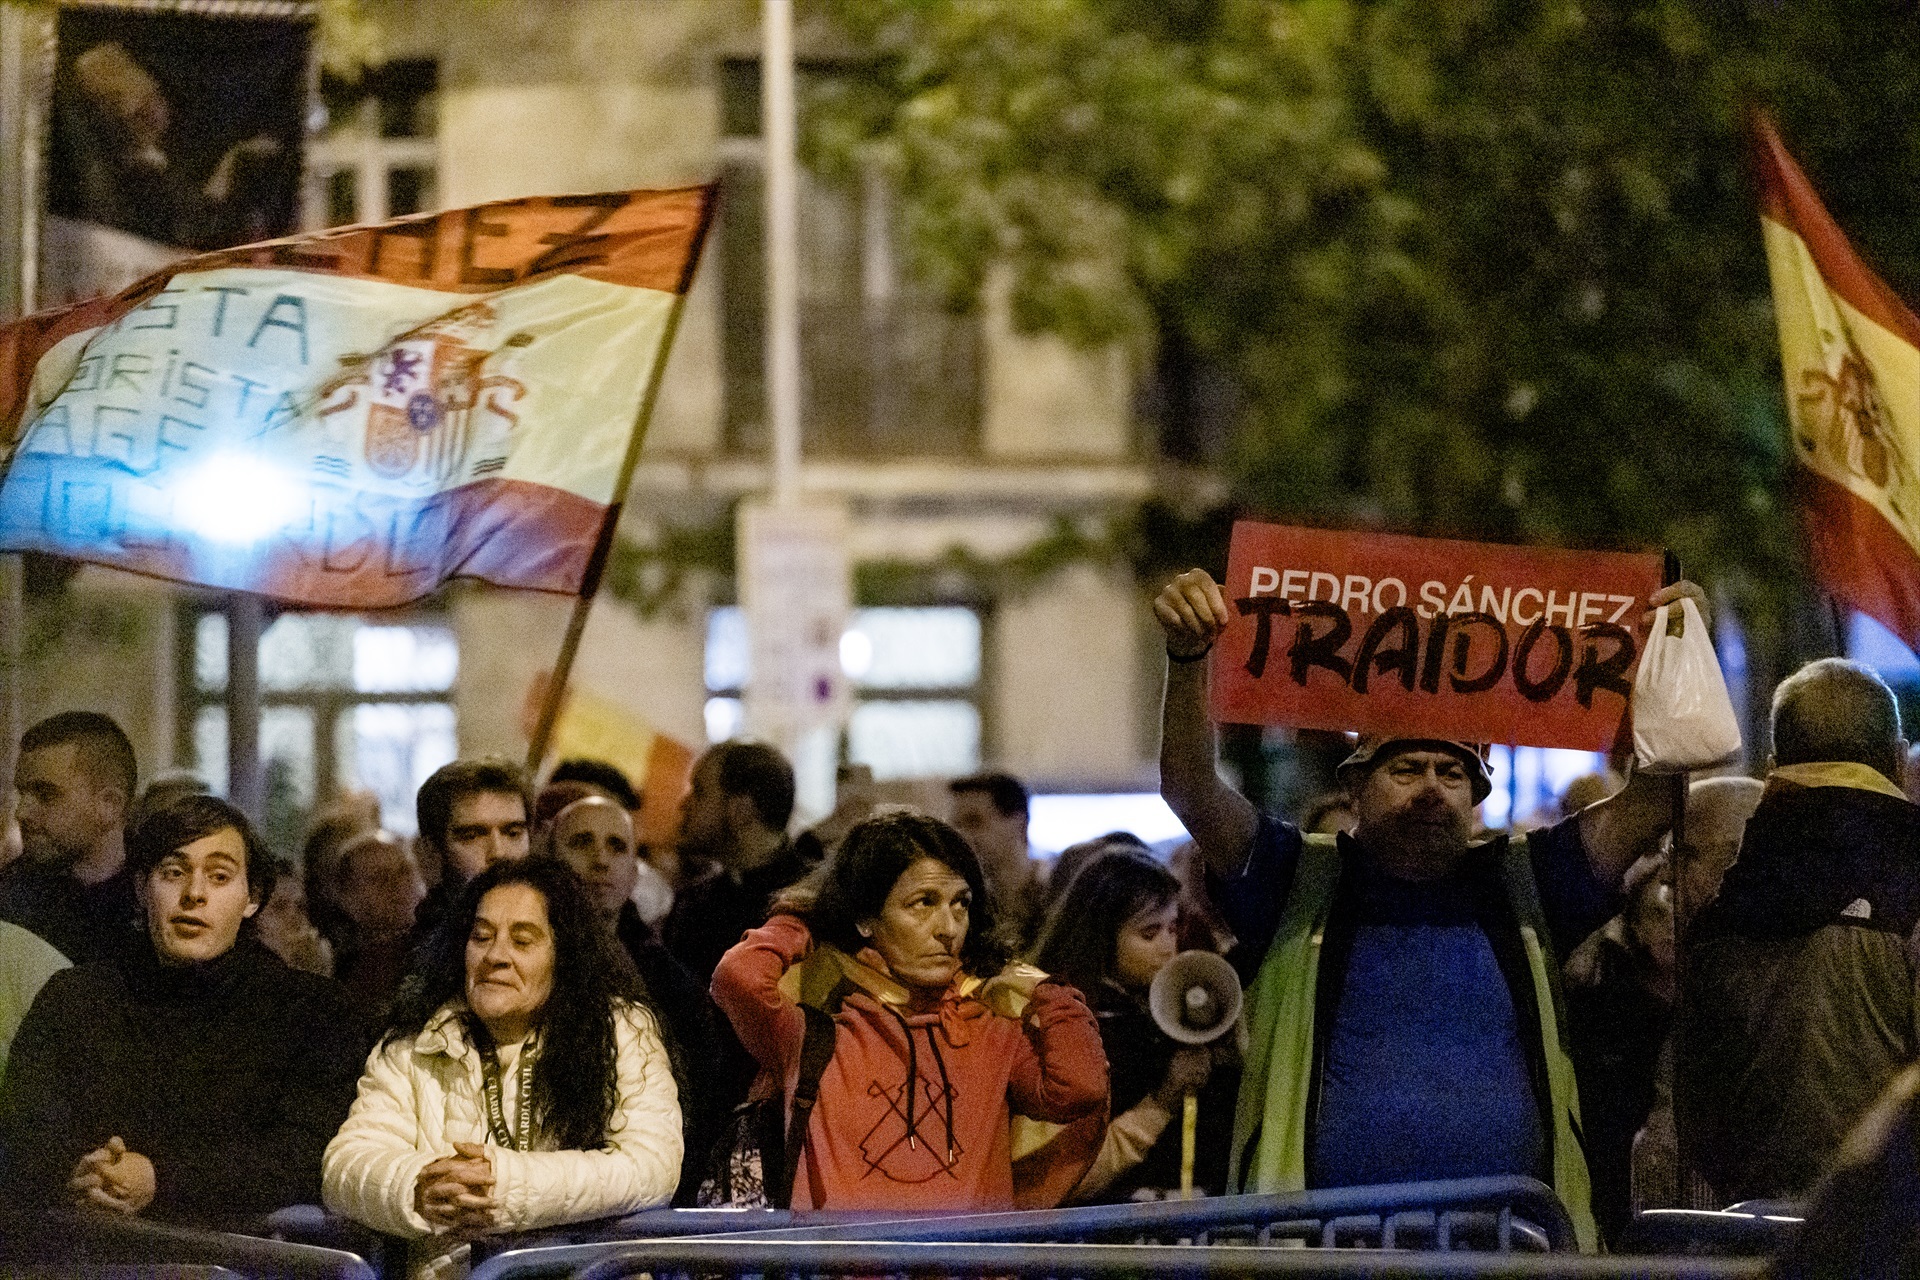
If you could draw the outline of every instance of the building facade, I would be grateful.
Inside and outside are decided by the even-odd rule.
[[[807,177],[801,199],[805,493],[847,511],[857,610],[841,652],[856,692],[840,755],[907,793],[977,767],[1004,767],[1047,791],[1153,790],[1159,660],[1146,595],[1121,557],[1106,550],[1166,473],[1134,410],[1139,372],[1120,351],[1085,351],[1013,331],[997,289],[969,316],[946,312],[915,287],[892,236],[890,195],[878,180],[835,186]],[[744,656],[732,565],[736,505],[770,487],[761,357],[763,298],[756,4],[741,0],[383,0],[367,7],[385,37],[387,62],[357,82],[321,85],[307,157],[305,220],[315,228],[517,196],[720,181],[722,209],[685,314],[623,518],[619,550],[587,631],[573,685],[597,702],[694,748],[738,730]],[[375,787],[393,824],[408,827],[411,786],[453,752],[525,754],[533,696],[558,649],[570,602],[463,585],[402,616],[346,618],[290,613],[274,619],[261,649],[270,798],[287,829],[339,787]],[[46,642],[29,650],[28,715],[84,704],[117,714],[135,735],[145,770],[181,764],[214,778],[224,772],[224,627],[213,597],[90,569],[35,594]],[[802,31],[802,55],[828,46]]]

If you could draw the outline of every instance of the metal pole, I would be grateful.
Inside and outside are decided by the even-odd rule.
[[[772,447],[773,491],[775,506],[791,507],[799,501],[802,432],[798,296],[796,121],[791,0],[763,0],[762,101],[762,139],[765,150],[765,218],[767,294],[766,337],[767,411]]]
[[[50,96],[53,19],[50,7],[8,1],[0,4],[0,320],[28,314],[35,305],[42,168],[41,151]],[[23,562],[18,554],[0,555],[0,836],[12,817],[14,800],[12,776],[22,723],[22,637],[24,629]],[[12,442],[0,439],[0,472]]]
[[[260,596],[236,592],[228,597],[227,702],[228,771],[229,800],[257,823],[263,818],[264,780],[260,756],[260,688],[258,658],[265,613]]]

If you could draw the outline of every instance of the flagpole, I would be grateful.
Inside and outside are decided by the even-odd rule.
[[[684,286],[674,297],[644,394],[632,427],[611,500],[597,540],[584,571],[579,595],[575,598],[565,635],[543,698],[526,759],[527,773],[536,776],[548,749],[564,700],[571,672],[612,549],[629,488],[685,304],[686,292]]]
[[[265,787],[260,750],[261,692],[259,673],[259,647],[264,625],[264,604],[260,596],[245,592],[233,592],[228,596],[227,689],[228,800],[257,824],[264,818]]]
[[[1672,775],[1669,873],[1672,879],[1672,941],[1674,956],[1674,981],[1673,1032],[1676,1043],[1686,1029],[1687,915],[1692,908],[1686,892],[1687,832],[1687,810],[1690,791],[1690,775],[1684,771]],[[1683,1088],[1681,1073],[1676,1071],[1672,1086],[1672,1101],[1675,1123],[1676,1193],[1684,1208],[1690,1206],[1686,1192],[1692,1181],[1689,1144],[1682,1123],[1681,1095]],[[1669,549],[1664,556],[1663,584],[1672,585],[1682,580],[1682,567],[1678,556]]]

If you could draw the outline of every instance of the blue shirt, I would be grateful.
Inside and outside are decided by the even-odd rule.
[[[1309,1186],[1341,1186],[1513,1173],[1546,1177],[1548,1144],[1511,991],[1474,909],[1472,884],[1465,875],[1424,882],[1402,881],[1362,866],[1357,869],[1356,929],[1322,1065],[1318,1108],[1310,1129]],[[1239,876],[1211,881],[1215,899],[1256,969],[1276,933],[1302,845],[1295,827],[1263,816],[1247,863]],[[1562,956],[1616,910],[1618,892],[1600,883],[1590,868],[1574,819],[1529,836],[1528,848],[1554,947]]]

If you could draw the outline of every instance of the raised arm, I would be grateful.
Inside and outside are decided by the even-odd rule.
[[[1096,1022],[1079,990],[1063,983],[1044,981],[1036,986],[1022,1020],[1026,1043],[1016,1050],[1016,1060],[1009,1077],[1009,1098],[1013,1112],[1051,1123],[1067,1124],[1106,1107],[1109,1092],[1108,1065]]]
[[[1162,796],[1193,838],[1212,870],[1223,877],[1239,873],[1244,865],[1258,826],[1255,808],[1218,776],[1215,728],[1209,714],[1208,662],[1203,658],[1228,623],[1228,607],[1218,587],[1204,570],[1192,569],[1174,578],[1156,597],[1153,608],[1164,632],[1169,663],[1163,703],[1163,730],[1160,756]]]
[[[747,932],[741,941],[724,955],[714,973],[711,994],[721,1013],[729,1020],[742,1044],[762,1066],[783,1080],[788,1064],[799,1054],[806,1023],[798,1006],[780,991],[780,983],[788,968],[806,959],[813,947],[806,923],[792,915],[777,912],[765,925]]]

